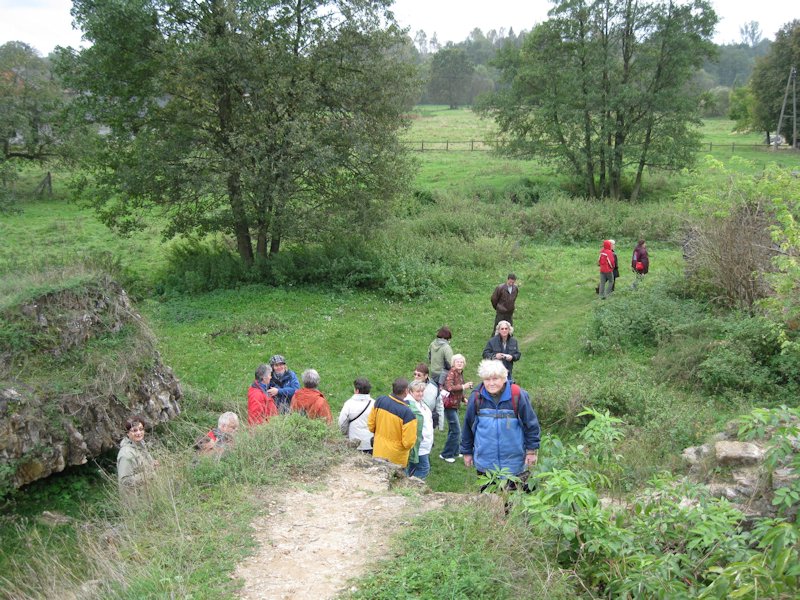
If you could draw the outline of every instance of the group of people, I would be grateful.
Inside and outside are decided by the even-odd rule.
[[[281,355],[275,355],[270,358],[269,363],[259,365],[255,372],[255,378],[248,391],[248,424],[252,426],[265,422],[272,416],[292,412],[300,412],[312,418],[322,418],[330,425],[333,419],[330,407],[323,393],[319,391],[320,375],[315,369],[307,369],[302,374],[302,389],[294,371],[288,369],[285,358]]]
[[[617,255],[615,251],[615,240],[609,239],[604,241],[598,260],[600,271],[600,280],[597,291],[601,299],[605,299],[614,291],[616,282],[619,277],[619,264]],[[631,267],[635,277],[631,287],[635,289],[643,276],[649,272],[649,258],[645,239],[639,239],[632,254]]]
[[[361,376],[353,382],[353,394],[343,405],[338,418],[339,430],[357,445],[358,450],[405,468],[408,475],[424,480],[430,472],[435,429],[442,431],[447,422],[447,437],[439,458],[450,464],[463,456],[465,466],[475,466],[479,474],[492,470],[508,469],[508,473],[524,479],[528,467],[536,462],[540,431],[538,420],[527,393],[514,382],[511,376],[514,364],[521,356],[512,323],[518,289],[516,276],[512,273],[493,292],[491,302],[496,314],[493,332],[486,344],[478,371],[480,381],[477,385],[465,375],[466,359],[463,354],[454,353],[450,344],[452,333],[448,326],[441,327],[429,347],[428,362],[417,363],[411,380],[401,377],[394,380],[391,393],[373,399],[369,380]],[[332,423],[333,419],[328,401],[319,389],[320,377],[315,369],[307,369],[301,374],[302,388],[295,372],[289,369],[283,355],[275,355],[256,368],[253,381],[248,390],[247,415],[249,426],[258,426],[276,415],[297,412]],[[133,415],[125,422],[126,438],[122,441],[117,461],[119,485],[122,490],[134,489],[152,475],[157,465],[144,444],[145,420]],[[218,425],[195,443],[199,453],[220,453],[231,446],[239,424],[238,416],[231,411],[219,417]],[[463,421],[458,417],[463,404],[466,408]]]

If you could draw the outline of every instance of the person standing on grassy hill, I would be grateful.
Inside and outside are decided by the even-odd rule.
[[[493,330],[496,328],[498,323],[503,320],[513,324],[513,315],[515,308],[515,304],[519,290],[517,282],[517,276],[513,273],[509,273],[506,282],[497,286],[494,291],[491,297],[491,303],[496,312]]]
[[[295,373],[287,368],[285,358],[279,354],[271,357],[269,363],[272,369],[272,374],[267,392],[273,399],[280,414],[285,414],[290,412],[290,406],[291,400],[294,394],[300,387],[298,379]]]
[[[414,380],[426,383],[426,385],[423,397],[423,401],[430,410],[432,414],[432,419],[433,427],[443,431],[445,418],[442,398],[439,392],[439,388],[428,377],[429,371],[428,366],[424,363],[418,363],[414,372]]]
[[[433,446],[433,427],[432,414],[428,406],[424,403],[423,398],[427,384],[423,381],[415,380],[409,386],[409,393],[405,399],[417,418],[417,439],[414,447],[410,453],[407,473],[409,477],[413,476],[424,480],[430,472],[430,452]]]
[[[598,292],[601,299],[606,299],[611,293],[613,289],[615,261],[611,241],[609,240],[604,240],[602,249],[598,259],[598,264],[600,268],[600,280]],[[605,290],[608,283],[608,291]]]
[[[632,285],[632,288],[636,288],[639,282],[649,271],[649,258],[645,240],[643,239],[639,239],[637,245],[632,254],[631,267],[636,276]]]
[[[520,480],[527,492],[528,468],[537,464],[540,441],[540,428],[538,418],[531,404],[528,392],[508,380],[508,373],[502,362],[495,360],[484,360],[479,364],[478,373],[483,382],[471,394],[467,406],[460,448],[464,456],[465,466],[470,467],[474,465],[479,475],[503,469]]]
[[[466,365],[465,356],[456,353],[453,357],[453,366],[447,376],[444,387],[449,394],[443,401],[448,427],[448,433],[444,448],[439,458],[449,463],[454,463],[459,450],[459,445],[461,437],[461,431],[459,421],[459,407],[465,400],[465,392],[472,389],[473,381],[465,382],[463,371]]]
[[[429,345],[428,356],[428,362],[430,366],[430,376],[432,381],[441,388],[447,374],[450,369],[453,353],[450,343],[452,336],[451,330],[446,326],[442,326],[437,332],[435,340]]]
[[[498,360],[502,361],[508,372],[509,381],[512,377],[513,363],[521,358],[521,355],[517,341],[513,336],[513,326],[507,321],[499,321],[496,327],[495,335],[488,340],[483,352],[483,359]]]
[[[368,424],[368,429],[375,434],[373,444],[373,457],[384,459],[404,468],[407,466],[410,451],[415,445],[417,438],[417,419],[413,412],[404,399],[408,393],[408,381],[403,378],[399,378],[394,381],[392,388],[392,394],[379,397],[369,415]]]
[[[371,385],[367,378],[357,378],[354,382],[354,395],[344,403],[338,418],[339,427],[343,435],[347,435],[350,440],[359,440],[360,444],[358,449],[366,453],[372,454],[372,433],[369,429],[368,424],[369,416],[373,408],[375,401],[370,397]]]
[[[320,381],[319,373],[313,369],[308,369],[302,373],[303,387],[295,392],[292,398],[290,407],[292,412],[299,412],[303,413],[310,418],[324,419],[328,424],[332,424],[332,414],[328,402],[323,394],[317,389]]]
[[[268,384],[272,374],[272,370],[270,366],[266,364],[260,364],[255,371],[255,379],[248,390],[248,424],[252,426],[265,422],[272,416],[277,415],[278,411],[275,403],[272,397],[268,393]]]

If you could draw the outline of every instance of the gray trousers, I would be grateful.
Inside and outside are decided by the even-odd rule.
[[[613,272],[603,273],[602,271],[600,274],[599,294],[600,298],[605,298],[612,293],[613,284],[614,280]],[[606,283],[608,283],[608,290],[606,293]]]

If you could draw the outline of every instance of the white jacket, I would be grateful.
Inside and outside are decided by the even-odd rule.
[[[435,411],[438,415],[438,429],[443,432],[445,423],[444,408],[442,398],[439,392],[439,388],[429,380],[424,392],[423,401],[432,413]]]
[[[423,416],[422,440],[419,447],[419,455],[425,455],[430,454],[434,440],[434,435],[432,413],[424,401],[417,403],[410,394],[406,399],[416,404]]]
[[[373,433],[369,431],[367,422],[375,401],[367,394],[355,394],[344,403],[338,418],[339,427],[343,435],[347,435],[350,440],[360,440],[359,450],[372,450],[371,441]]]

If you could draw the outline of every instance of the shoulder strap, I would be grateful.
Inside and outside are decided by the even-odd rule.
[[[367,409],[372,404],[372,400],[368,400],[364,408],[356,417],[352,419],[348,419],[348,426],[349,428],[349,424],[356,420],[361,416],[362,416]]]
[[[521,392],[521,388],[517,384],[513,383],[511,385],[511,398],[513,410],[516,417],[519,418],[519,410],[518,408],[519,404],[519,400]]]

